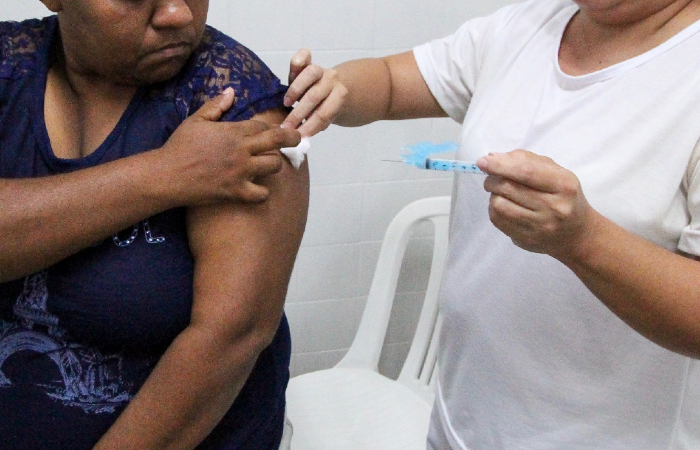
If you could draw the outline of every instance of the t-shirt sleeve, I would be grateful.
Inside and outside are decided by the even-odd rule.
[[[679,250],[692,255],[700,256],[700,140],[696,145],[691,157],[687,172],[682,187],[685,191],[687,196],[687,205],[689,216],[689,223],[681,232],[678,246]]]
[[[453,35],[424,44],[413,49],[414,56],[420,71],[431,92],[445,112],[456,121],[463,122],[469,104],[471,100],[478,76],[479,60],[479,36],[482,31],[484,19],[476,19],[466,23]]]
[[[235,101],[231,108],[223,115],[221,121],[237,121],[246,120],[261,112],[283,106],[283,98],[287,89],[258,56],[241,44],[211,27],[207,27],[202,43],[194,56],[179,97],[182,102],[179,106],[185,109],[185,117],[195,112],[207,101],[215,97],[231,86],[235,92]]]
[[[508,30],[513,20],[526,8],[534,8],[530,3],[509,5],[488,16],[476,18],[466,22],[452,35],[415,47],[413,52],[420,71],[433,95],[447,114],[456,121],[463,122],[486,59],[495,47],[508,46]]]

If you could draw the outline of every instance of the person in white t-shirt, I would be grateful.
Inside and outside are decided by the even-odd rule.
[[[329,70],[311,64],[309,51],[302,51],[293,58],[287,104],[300,100],[284,125],[308,135],[333,123],[353,127],[378,120],[449,116],[463,125],[457,160],[475,160],[487,175],[457,174],[454,183],[450,254],[441,293],[441,306],[445,320],[439,354],[440,377],[428,443],[429,449],[494,450],[686,450],[700,447],[700,238],[700,0],[531,0],[467,22],[453,35],[396,55],[348,62]]]

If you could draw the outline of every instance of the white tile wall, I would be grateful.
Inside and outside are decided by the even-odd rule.
[[[371,280],[383,232],[394,214],[412,200],[435,195],[450,195],[451,179],[448,174],[428,172],[380,160],[396,158],[404,145],[427,140],[437,142],[457,139],[459,126],[448,119],[383,122],[361,128],[345,129],[333,126],[314,139],[309,158],[312,188],[308,225],[289,288],[287,310],[293,336],[292,375],[332,366],[344,355],[357,328]],[[515,0],[260,0],[249,2],[210,0],[209,23],[230,35],[259,54],[279,77],[286,81],[289,59],[299,47],[312,49],[315,62],[328,67],[352,58],[383,55],[407,50],[420,43],[448,34],[469,18],[488,13]],[[383,373],[396,377],[407,352],[425,284],[431,246],[427,227],[409,247],[392,320],[380,366]],[[0,20],[17,20],[49,14],[39,0],[0,0]]]

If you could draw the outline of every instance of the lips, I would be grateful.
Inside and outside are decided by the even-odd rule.
[[[180,42],[167,45],[159,48],[151,53],[156,55],[171,56],[178,56],[191,51],[191,45],[187,42]]]

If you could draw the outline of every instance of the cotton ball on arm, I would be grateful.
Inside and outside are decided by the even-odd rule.
[[[304,137],[296,147],[281,148],[281,151],[289,160],[293,166],[297,169],[301,166],[305,159],[306,154],[310,148],[310,140],[308,137]]]

